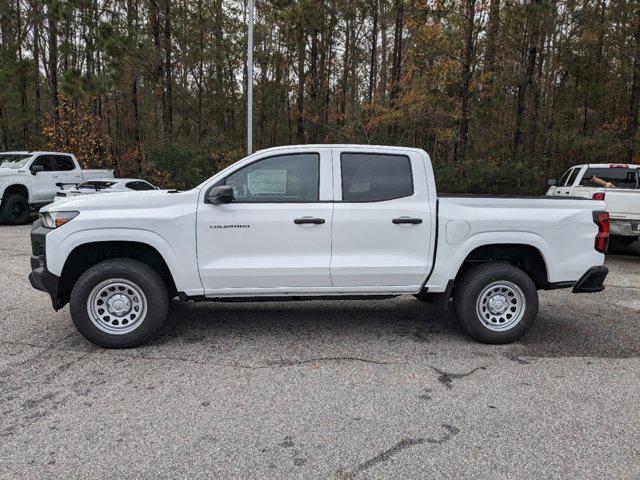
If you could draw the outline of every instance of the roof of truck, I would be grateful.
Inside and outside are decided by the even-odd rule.
[[[31,155],[40,154],[45,154],[66,155],[71,155],[73,154],[67,152],[51,151],[6,151],[4,152],[0,152],[0,155],[7,154],[27,154]]]
[[[635,164],[619,163],[601,163],[599,164],[587,164],[575,165],[569,168],[580,168],[584,167],[591,168],[640,168],[640,165]]]
[[[426,153],[423,149],[411,147],[380,145],[364,144],[298,144],[296,145],[286,145],[274,147],[256,151],[254,153],[262,153],[279,150],[286,149],[315,148],[338,148],[343,149],[366,150],[371,150],[380,149],[391,150],[406,151],[408,150],[422,153]]]

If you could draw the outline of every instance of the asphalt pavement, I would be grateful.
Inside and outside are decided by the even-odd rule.
[[[46,295],[29,287],[29,226],[0,226],[0,479],[53,478],[118,478],[359,479],[470,478],[539,479],[543,478],[640,479],[640,255],[632,249],[607,259],[611,271],[603,293],[575,295],[566,290],[541,292],[539,320],[522,340],[506,346],[481,345],[468,338],[450,313],[440,313],[412,297],[384,300],[242,303],[179,303],[172,305],[170,322],[156,341],[142,348],[116,351],[93,347],[74,328],[67,308],[54,312]]]

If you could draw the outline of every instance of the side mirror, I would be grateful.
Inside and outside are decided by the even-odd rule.
[[[44,171],[44,166],[40,165],[34,165],[30,168],[31,174],[35,176],[38,172]]]
[[[547,180],[547,185],[550,187],[556,186],[557,182],[557,180],[555,179],[551,179]]]
[[[232,202],[234,197],[233,194],[233,188],[228,185],[223,185],[219,186],[213,187],[206,193],[205,203],[214,204],[214,205],[227,204]]]

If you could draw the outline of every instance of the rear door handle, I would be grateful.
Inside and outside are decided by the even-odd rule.
[[[299,225],[302,224],[323,224],[325,223],[325,219],[321,218],[307,217],[301,217],[303,218],[298,218],[294,219],[294,223]]]
[[[398,217],[400,218],[395,218],[391,221],[395,224],[419,224],[423,223],[421,218],[403,217]]]

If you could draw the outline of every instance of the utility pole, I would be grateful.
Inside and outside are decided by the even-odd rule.
[[[251,155],[253,151],[253,123],[252,119],[253,97],[253,34],[254,12],[254,0],[248,0],[248,35],[247,68],[247,150],[249,155]]]

